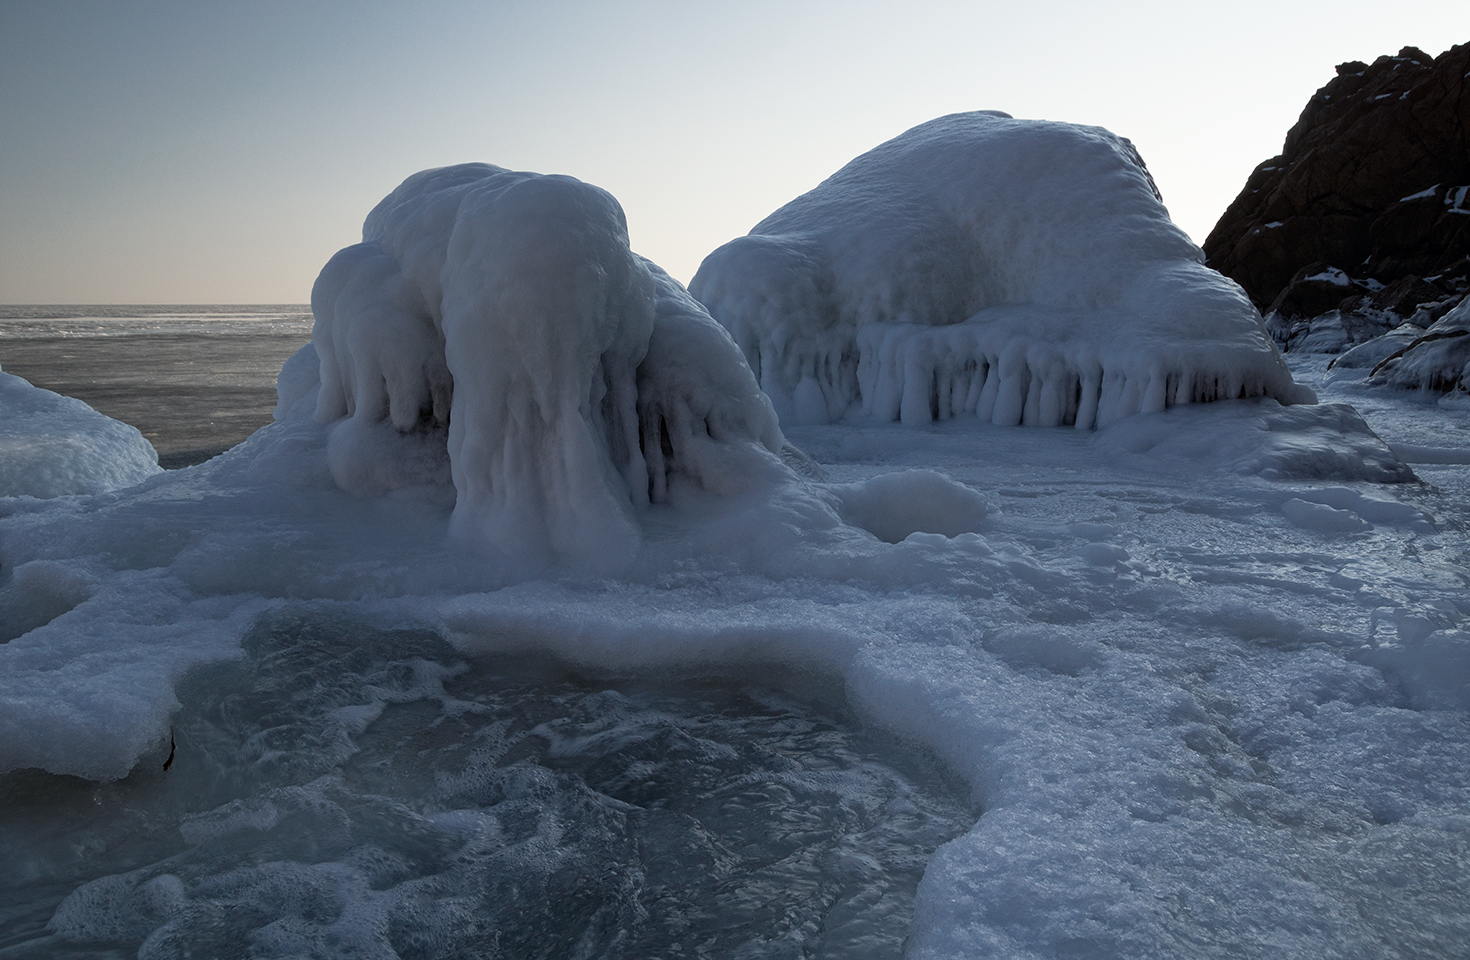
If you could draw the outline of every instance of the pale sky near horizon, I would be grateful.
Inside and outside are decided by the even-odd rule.
[[[337,2],[0,0],[0,303],[305,303],[318,269],[336,249],[357,241],[365,213],[403,178],[419,169],[472,160],[578,177],[610,190],[626,208],[633,247],[687,282],[704,255],[871,147],[931,117],[974,108],[1106,126],[1138,145],[1175,220],[1200,243],[1255,165],[1275,154],[1306,101],[1343,60],[1370,60],[1412,44],[1433,55],[1470,39],[1470,4],[1460,2],[1216,3],[982,3],[654,2]]]

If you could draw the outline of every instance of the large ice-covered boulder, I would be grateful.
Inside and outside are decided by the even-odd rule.
[[[80,494],[94,494],[134,485],[160,472],[155,449],[136,428],[105,416],[82,401],[34,386],[20,377],[0,372],[0,497],[27,496],[42,498]]]
[[[857,405],[881,418],[923,423],[966,412],[1003,424],[1098,426],[1129,414],[1191,401],[1266,396],[1288,403],[1313,400],[1310,392],[1294,383],[1241,287],[1204,266],[1202,252],[1172,222],[1133,144],[1101,128],[1015,119],[997,111],[950,115],[922,124],[865,154],[706,258],[689,289],[733,335],[784,421],[823,422],[842,417]]]
[[[681,484],[719,492],[778,470],[783,439],[774,413],[729,335],[671,277],[630,250],[624,213],[610,193],[572,178],[515,172],[483,163],[424,171],[409,178],[368,214],[361,243],[343,249],[327,263],[313,288],[313,346],[319,365],[314,417],[331,428],[328,460],[338,485],[365,495],[451,477],[456,498],[450,529],[531,561],[570,558],[593,568],[616,569],[639,545],[637,511],[671,497]],[[310,361],[306,352],[282,370],[282,417],[310,393],[297,368]]]

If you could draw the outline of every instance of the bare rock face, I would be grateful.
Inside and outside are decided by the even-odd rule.
[[[1204,243],[1208,264],[1241,284],[1259,307],[1286,317],[1319,315],[1333,308],[1354,311],[1394,287],[1394,302],[1372,304],[1402,317],[1412,315],[1421,303],[1463,295],[1470,284],[1470,44],[1461,44],[1434,58],[1411,46],[1368,65],[1355,61],[1337,66],[1337,76],[1314,95],[1287,136],[1282,154],[1259,165]]]

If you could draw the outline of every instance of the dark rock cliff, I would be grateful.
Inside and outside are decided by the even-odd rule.
[[[1393,307],[1411,315],[1418,303],[1463,293],[1470,275],[1470,44],[1459,45],[1434,58],[1411,46],[1368,65],[1356,61],[1339,65],[1336,77],[1314,95],[1287,136],[1282,154],[1260,164],[1203,245],[1209,264],[1239,282],[1262,309],[1303,316],[1317,315],[1346,298],[1370,296],[1398,283],[1415,289]]]

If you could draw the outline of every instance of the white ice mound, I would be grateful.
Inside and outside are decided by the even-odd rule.
[[[468,164],[416,173],[383,200],[366,219],[362,241],[331,258],[313,287],[314,343],[321,367],[315,418],[333,426],[328,458],[339,486],[370,495],[433,477],[435,451],[446,457],[456,496],[451,528],[460,535],[487,540],[511,555],[538,562],[561,556],[612,569],[629,559],[639,544],[637,511],[669,498],[681,483],[725,493],[778,469],[782,436],[772,409],[728,334],[671,277],[630,250],[623,211],[611,194],[570,177],[514,172],[483,164]],[[309,391],[283,371],[282,409]]]
[[[160,472],[156,451],[137,429],[99,413],[82,401],[33,386],[24,379],[0,372],[0,496],[26,496],[45,498],[75,494],[93,494],[136,484]]]
[[[1294,383],[1241,287],[1203,265],[1203,254],[1171,220],[1133,144],[1101,128],[1017,119],[995,112],[953,114],[921,125],[866,153],[706,258],[689,289],[733,335],[783,420],[818,424],[842,417],[855,406],[884,419],[920,424],[969,412],[997,424],[1100,426],[1128,415],[1188,402],[1267,396],[1285,403],[1313,402],[1312,392]]]
[[[914,533],[933,533],[952,538],[964,533],[979,532],[988,513],[988,506],[976,491],[936,471],[913,469],[879,475],[865,481],[828,485],[827,490],[838,500],[839,514],[846,523],[866,529],[885,542],[898,543]]]

